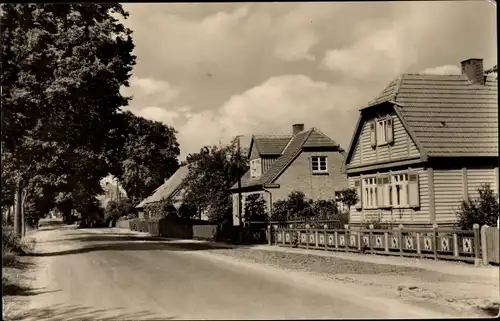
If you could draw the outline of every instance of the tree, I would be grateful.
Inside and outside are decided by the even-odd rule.
[[[305,194],[300,191],[292,191],[288,196],[288,205],[287,207],[289,212],[293,217],[293,219],[307,219],[313,215],[312,208],[313,200],[305,200]]]
[[[314,213],[314,217],[317,219],[322,220],[326,220],[330,218],[335,217],[338,213],[338,209],[335,201],[333,200],[318,200],[313,203],[312,208],[312,212]]]
[[[207,211],[210,221],[222,223],[221,222],[232,219],[232,194],[230,189],[237,181],[240,175],[243,175],[248,169],[248,164],[247,159],[238,152],[233,144],[220,147],[215,146],[202,148],[199,153],[193,154],[187,157],[188,167],[189,171],[182,184],[186,191],[183,201],[195,207],[200,211]]]
[[[460,209],[457,213],[458,225],[462,230],[472,230],[474,224],[495,226],[499,217],[500,208],[499,207],[498,195],[495,195],[489,184],[482,184],[478,190],[479,196],[474,199],[469,198],[466,200],[462,201]]]
[[[177,170],[179,166],[177,158],[180,153],[179,145],[175,136],[176,130],[157,121],[152,121],[135,115],[129,111],[125,111],[117,116],[115,126],[110,129],[109,139],[107,143],[107,158],[110,172],[117,177],[130,198],[143,199],[149,195]]]
[[[244,213],[244,217],[246,221],[266,221],[268,217],[267,216],[267,210],[266,203],[263,197],[259,193],[255,193],[247,196],[245,202]]]
[[[340,202],[347,206],[348,215],[350,218],[350,210],[351,206],[353,206],[358,203],[359,199],[357,192],[355,188],[344,188],[344,189],[340,191],[339,202]]]
[[[26,199],[29,190],[34,185],[33,180],[39,180],[37,184],[62,185],[61,190],[72,188],[82,191],[77,185],[91,185],[85,181],[95,181],[101,173],[91,176],[85,171],[104,163],[103,150],[103,140],[113,123],[119,107],[127,105],[128,99],[120,94],[120,86],[127,85],[136,58],[132,55],[133,45],[130,32],[117,18],[126,18],[127,14],[119,3],[105,4],[1,4],[1,27],[2,57],[1,75],[2,87],[2,156],[8,160],[10,176],[16,191],[16,216],[19,217],[23,199]],[[70,162],[63,164],[67,157],[79,160],[78,177],[66,171],[74,165]]]
[[[495,73],[499,72],[498,71],[497,65],[496,65],[491,68],[485,71],[485,74]]]

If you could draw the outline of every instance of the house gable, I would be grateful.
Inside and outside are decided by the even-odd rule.
[[[412,159],[419,159],[422,155],[421,150],[399,114],[395,107],[389,103],[375,106],[370,109],[362,111],[355,132],[350,148],[347,155],[346,164],[348,168],[353,168],[366,166],[381,163],[386,163],[402,161]],[[382,128],[382,126],[387,126],[385,132]],[[382,121],[387,122],[382,125]],[[381,134],[385,136],[381,138]]]

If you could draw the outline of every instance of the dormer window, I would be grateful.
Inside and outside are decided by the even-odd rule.
[[[392,144],[394,140],[393,137],[393,122],[391,117],[383,117],[385,118],[378,119],[370,123],[370,127],[371,145],[373,149],[377,146],[382,146],[388,144]]]
[[[252,178],[256,178],[261,176],[262,172],[261,159],[259,158],[250,161],[250,173]]]

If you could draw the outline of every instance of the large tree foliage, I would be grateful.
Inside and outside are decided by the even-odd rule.
[[[180,152],[176,136],[176,130],[157,121],[152,121],[135,115],[128,110],[118,115],[108,137],[107,146],[107,156],[110,172],[119,179],[128,196],[132,198],[143,199],[148,196],[159,186],[163,183],[165,178],[169,178],[179,167],[177,158]]]
[[[119,3],[108,4],[2,4],[1,27],[2,57],[1,61],[2,101],[2,156],[6,161],[12,184],[26,193],[37,184],[56,186],[62,191],[70,191],[76,195],[60,197],[66,205],[81,198],[91,203],[91,195],[97,190],[96,183],[106,174],[104,148],[104,139],[115,121],[118,108],[128,103],[128,99],[120,94],[121,85],[128,86],[128,78],[135,62],[131,32],[117,19],[128,17]]]
[[[189,172],[183,182],[183,185],[186,191],[184,195],[184,202],[195,207],[200,211],[206,211],[210,220],[216,222],[221,222],[232,219],[232,194],[230,189],[237,181],[248,169],[248,163],[246,158],[238,152],[233,143],[232,145],[222,146],[205,147],[199,151],[201,152],[190,155],[187,160],[188,164]]]

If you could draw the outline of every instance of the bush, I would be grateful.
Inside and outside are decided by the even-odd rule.
[[[265,200],[263,198],[260,194],[255,193],[248,195],[245,201],[244,213],[244,217],[246,221],[267,221],[267,217]]]
[[[25,255],[33,250],[33,241],[27,240],[28,239],[23,239],[18,235],[17,235],[13,229],[7,228],[2,228],[2,257],[5,257],[9,252],[13,252],[20,255]]]
[[[112,223],[113,227],[119,219],[126,216],[131,218],[136,216],[135,212],[134,203],[129,199],[123,199],[118,202],[114,201],[110,201],[107,206],[104,213],[104,218],[107,224]]]
[[[463,230],[472,230],[474,224],[496,226],[499,215],[499,206],[498,195],[495,195],[489,185],[490,184],[482,184],[478,190],[479,194],[479,197],[475,199],[468,198],[468,200],[462,201],[460,209],[457,213],[457,227]]]

